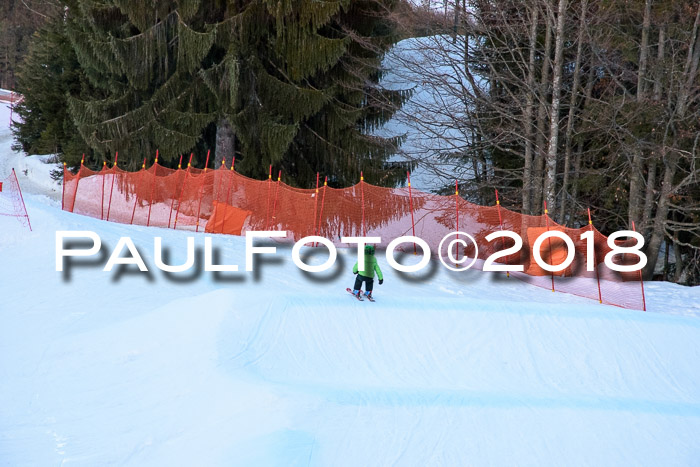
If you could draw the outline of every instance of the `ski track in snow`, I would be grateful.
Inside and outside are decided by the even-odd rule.
[[[10,150],[11,135],[0,129],[0,175],[13,166],[32,165],[26,176],[18,171],[34,232],[27,231],[14,219],[0,216],[0,465],[350,465],[694,465],[700,458],[700,289],[657,283],[647,283],[648,313],[600,305],[594,301],[529,286],[516,280],[476,271],[457,276],[441,268],[421,282],[399,277],[379,256],[386,283],[375,288],[377,303],[357,302],[344,291],[352,282],[353,251],[339,251],[338,271],[326,280],[300,272],[290,261],[290,248],[278,247],[278,259],[258,263],[259,274],[199,272],[167,275],[153,267],[153,238],[158,235],[172,252],[171,265],[184,262],[186,232],[111,223],[60,211],[60,188],[45,176],[50,168],[36,157],[28,162]],[[152,272],[148,276],[131,268],[102,273],[105,260],[71,269],[70,277],[55,271],[55,232],[59,230],[92,230],[99,234],[109,254],[121,235],[132,237]],[[238,237],[212,235],[224,263],[244,265],[244,240]],[[195,243],[202,248],[204,235],[198,234]],[[311,261],[321,263],[326,257],[319,253]]]

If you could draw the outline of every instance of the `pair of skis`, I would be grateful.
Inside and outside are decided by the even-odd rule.
[[[360,301],[363,301],[365,297],[370,301],[373,302],[376,300],[371,296],[363,295],[361,291],[358,295],[354,294],[352,289],[348,288],[346,288],[347,292],[354,296],[356,298]]]

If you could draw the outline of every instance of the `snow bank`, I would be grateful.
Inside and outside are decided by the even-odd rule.
[[[0,101],[0,180],[9,176],[12,168],[14,168],[21,188],[23,192],[38,193],[50,198],[60,204],[62,193],[62,185],[60,180],[54,180],[51,176],[51,171],[62,170],[62,166],[57,160],[56,156],[51,154],[26,156],[24,153],[12,150],[12,134],[9,128],[10,112],[9,103]]]

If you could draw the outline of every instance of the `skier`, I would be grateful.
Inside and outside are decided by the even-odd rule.
[[[359,299],[361,299],[361,293],[362,283],[366,282],[366,290],[365,295],[369,300],[373,301],[372,294],[375,270],[379,281],[379,285],[383,284],[383,276],[376,259],[374,255],[375,251],[375,247],[372,245],[366,245],[364,250],[365,254],[364,260],[365,264],[364,270],[358,271],[358,263],[355,263],[353,269],[353,273],[357,275],[352,293]]]

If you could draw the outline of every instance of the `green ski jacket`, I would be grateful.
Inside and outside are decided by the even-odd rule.
[[[366,277],[374,278],[375,270],[379,280],[383,280],[383,276],[381,270],[378,265],[376,258],[372,255],[365,255],[365,269],[361,271],[358,271],[358,263],[355,263],[353,269],[353,273],[359,273],[359,275]]]

